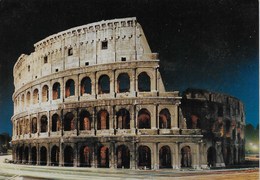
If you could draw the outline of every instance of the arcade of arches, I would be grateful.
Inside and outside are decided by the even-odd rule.
[[[152,129],[152,120],[151,113],[147,108],[143,108],[138,111],[137,116],[137,122],[131,123],[133,115],[133,112],[127,108],[122,107],[117,109],[120,109],[110,115],[111,109],[102,108],[98,111],[94,112],[83,108],[77,112],[78,111],[74,110],[68,112],[58,113],[56,112],[51,115],[48,113],[39,116],[35,116],[28,118],[16,121],[16,129],[14,133],[19,137],[25,135],[41,133],[41,134],[49,132],[51,133],[56,132],[75,131],[73,130],[81,131],[102,130],[117,129],[119,130],[135,128],[145,130],[145,129],[150,130]],[[172,129],[171,116],[172,116],[170,112],[166,107],[160,111],[158,115],[159,121],[158,129]],[[137,124],[134,127],[133,124]],[[36,117],[40,117],[39,119]]]
[[[70,143],[65,143],[61,145],[55,144],[25,144],[22,146],[16,146],[14,154],[15,160],[17,163],[47,166],[70,166],[87,167],[129,169],[152,169],[177,168],[196,167],[198,164],[197,158],[200,158],[198,153],[196,151],[196,145],[192,143],[192,148],[186,145],[179,150],[173,148],[178,148],[178,144],[172,144],[168,145],[164,144],[160,145],[160,143],[152,144],[140,144],[142,145],[127,143],[124,144],[120,143],[105,143],[95,142],[88,144],[82,142],[77,145]],[[158,151],[152,149],[153,145],[157,147]]]

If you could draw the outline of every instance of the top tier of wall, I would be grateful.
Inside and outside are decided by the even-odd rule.
[[[26,84],[32,81],[48,75],[60,72],[65,70],[89,66],[103,64],[112,63],[122,61],[134,61],[139,60],[146,61],[157,60],[157,54],[151,52],[151,51],[141,26],[136,22],[136,18],[125,18],[121,19],[117,19],[98,22],[73,28],[50,36],[38,42],[34,46],[36,50],[29,55],[22,54],[18,59],[14,67],[14,77],[15,91],[17,90]]]

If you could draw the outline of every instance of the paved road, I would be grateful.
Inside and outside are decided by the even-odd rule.
[[[237,169],[208,170],[169,170],[162,170],[158,171],[154,170],[129,170],[125,169],[121,170],[115,169],[102,169],[71,167],[56,167],[38,166],[18,165],[2,163],[3,158],[0,158],[0,179],[55,179],[73,180],[98,179],[107,179],[105,180],[113,179],[117,180],[118,179],[132,180],[133,179],[156,179],[160,180],[177,179],[183,180],[184,179],[193,179],[205,180],[212,179],[233,180],[231,179],[240,180],[248,179],[253,180],[259,180],[259,168]]]

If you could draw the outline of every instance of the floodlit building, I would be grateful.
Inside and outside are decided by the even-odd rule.
[[[177,91],[166,93],[159,70],[158,54],[152,53],[140,24],[137,23],[136,18],[125,18],[98,22],[77,27],[52,35],[38,42],[34,46],[36,50],[29,55],[21,54],[14,67],[14,77],[15,91],[13,95],[14,106],[12,143],[13,147],[13,158],[16,163],[55,166],[78,166],[98,168],[150,169],[173,168],[205,168],[209,165],[207,155],[209,146],[215,148],[215,144],[204,137],[202,128],[196,126],[188,127],[180,106],[182,98]],[[185,109],[185,115],[190,113]]]

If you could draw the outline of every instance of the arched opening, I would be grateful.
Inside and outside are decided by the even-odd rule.
[[[69,131],[74,130],[74,114],[70,112],[69,112],[65,115],[64,122],[64,131]]]
[[[119,74],[119,75],[117,79],[117,91],[118,93],[129,92],[130,90],[130,79],[128,74],[126,73],[123,73]]]
[[[68,97],[76,95],[75,94],[75,82],[71,79],[70,79],[66,82],[65,91],[65,95],[66,99]]]
[[[41,122],[40,120],[41,124],[41,127],[40,125],[41,129],[40,127],[42,133],[43,132],[47,132],[48,128],[48,121],[47,116],[43,115],[41,118]]]
[[[191,114],[189,118],[187,120],[187,128],[190,129],[199,129],[201,126],[200,122],[199,115],[195,113],[194,113],[192,114]]]
[[[231,137],[231,131],[230,133],[231,129],[231,121],[230,120],[226,120],[225,123],[225,124],[226,137]]]
[[[44,85],[42,89],[42,102],[47,102],[49,99],[49,87],[46,85]]]
[[[88,77],[86,77],[82,79],[81,82],[81,95],[86,94],[91,94],[91,79]]]
[[[90,148],[87,146],[82,146],[80,150],[80,166],[83,167],[91,167],[91,157],[92,153]]]
[[[123,145],[122,145],[118,147],[116,152],[117,158],[117,168],[124,168],[129,169],[130,167],[130,152],[127,146]]]
[[[52,147],[51,152],[51,165],[54,166],[58,166],[59,164],[59,147],[57,147],[56,145]]]
[[[55,132],[60,130],[61,121],[59,115],[55,113],[52,117],[52,132]]]
[[[104,75],[100,76],[100,77],[98,81],[98,94],[101,94],[110,93],[110,80],[109,76],[105,75]]]
[[[80,114],[80,130],[91,130],[91,120],[92,122],[91,116],[89,112],[85,110],[82,110]]]
[[[74,160],[73,148],[70,146],[66,146],[64,150],[64,166],[73,166],[73,158]]]
[[[98,167],[105,168],[109,168],[109,151],[108,147],[105,146],[101,146],[98,150],[98,159],[97,157],[98,161]]]
[[[38,89],[35,89],[33,92],[33,104],[35,104],[39,103],[39,94]]]
[[[189,146],[186,146],[182,148],[181,151],[181,166],[182,168],[191,167],[192,163],[191,150]]]
[[[97,129],[100,130],[105,129],[109,129],[109,112],[108,114],[107,110],[100,110],[97,115]]]
[[[161,148],[159,152],[159,158],[160,162],[159,164],[160,168],[170,168],[172,167],[171,162],[171,151],[169,146],[165,146],[161,147]]]
[[[124,109],[120,109],[116,114],[117,124],[117,129],[130,129],[130,114],[128,110]]]
[[[150,113],[147,109],[141,109],[138,113],[138,128],[141,129],[149,129],[151,128],[151,124]]]
[[[24,152],[24,163],[27,164],[29,160],[29,148],[27,147],[25,147]]]
[[[53,99],[53,100],[60,99],[60,83],[56,82],[57,83],[54,83],[52,91]]]
[[[20,120],[19,127],[19,134],[22,135],[23,135],[23,121]]]
[[[138,90],[141,92],[147,92],[151,91],[151,85],[150,78],[147,74],[146,72],[143,72],[139,74],[138,77]]]
[[[31,123],[32,127],[32,131],[33,135],[35,133],[37,133],[37,119],[35,116],[32,120],[32,125]]]
[[[37,160],[37,151],[36,147],[32,147],[31,150],[31,164],[34,165],[36,164]]]
[[[171,115],[168,109],[162,109],[159,114],[159,128],[164,129],[170,129],[171,127]]]
[[[26,106],[29,107],[31,102],[30,103],[31,97],[31,93],[28,91],[26,95]]]
[[[47,151],[46,147],[42,146],[40,149],[40,165],[47,165]]]
[[[140,146],[138,149],[139,160],[138,163],[139,168],[150,169],[151,169],[151,151],[149,147],[147,146]]]
[[[18,158],[19,156],[18,160],[19,158],[19,163],[22,163],[23,157],[23,147],[19,147],[19,154]]]
[[[213,147],[209,147],[207,153],[207,162],[209,167],[215,167],[216,163],[216,149]]]

